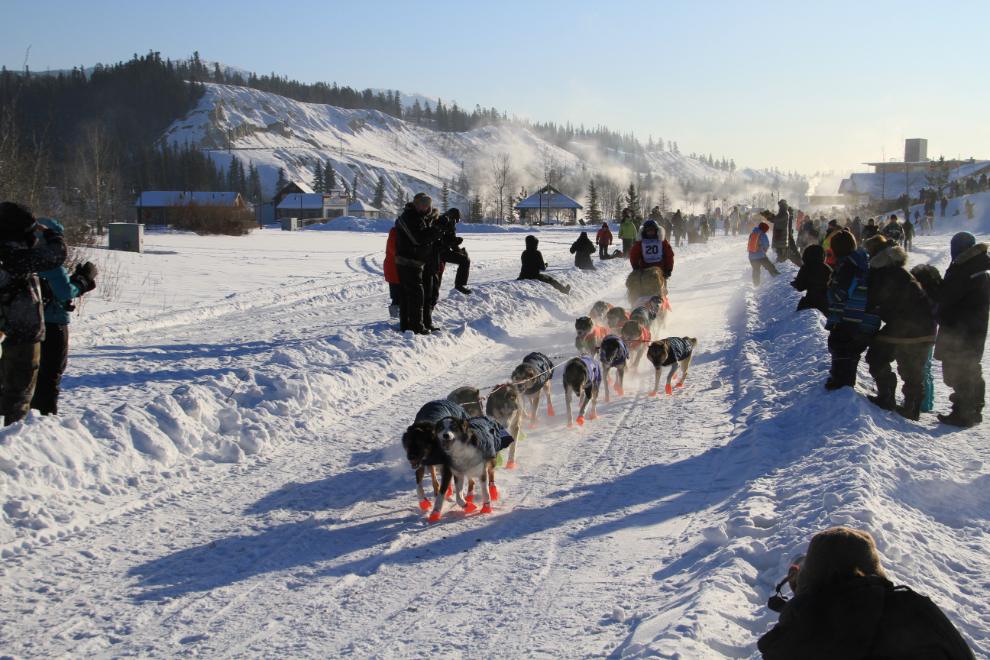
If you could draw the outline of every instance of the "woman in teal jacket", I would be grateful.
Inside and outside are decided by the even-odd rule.
[[[95,288],[96,266],[88,262],[78,266],[71,278],[65,266],[38,273],[41,285],[44,308],[45,336],[40,348],[40,364],[34,393],[30,407],[36,409],[43,415],[57,415],[57,404],[60,391],[60,382],[67,365],[69,332],[68,327],[74,307],[72,300]],[[48,218],[39,218],[38,222],[61,233],[65,230],[58,221]]]

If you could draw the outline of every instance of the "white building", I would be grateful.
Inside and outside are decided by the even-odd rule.
[[[331,193],[294,193],[286,195],[276,207],[276,214],[278,219],[293,217],[300,219],[300,225],[304,220],[325,219],[339,217],[348,214],[349,197],[341,190],[336,189]]]

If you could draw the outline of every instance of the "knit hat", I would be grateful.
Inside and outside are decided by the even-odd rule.
[[[778,202],[778,205],[781,206],[785,207],[788,205],[786,200],[782,199],[781,198]]]
[[[0,206],[0,241],[23,241],[34,232],[36,221],[34,217],[28,209],[22,205],[11,202],[2,202]]]
[[[418,206],[422,202],[429,203],[432,207],[432,198],[426,193],[417,193],[413,199],[413,205]]]
[[[445,214],[448,218],[456,223],[456,222],[460,221],[461,217],[461,212],[456,208],[450,208]]]
[[[811,539],[804,564],[798,575],[796,593],[799,594],[808,589],[825,585],[853,577],[857,570],[865,576],[887,577],[881,566],[880,559],[873,538],[868,532],[842,527],[834,527],[818,533]]]
[[[857,245],[855,237],[848,230],[844,229],[833,234],[830,243],[830,247],[836,259],[841,259],[857,249]]]
[[[964,252],[976,244],[976,237],[971,232],[960,232],[953,236],[950,243],[950,251],[953,262]]]
[[[765,232],[769,231],[770,227],[768,223],[764,222],[760,222],[758,226],[761,231]]]
[[[838,227],[838,223],[836,219],[834,219],[829,221],[827,226],[832,227]]]

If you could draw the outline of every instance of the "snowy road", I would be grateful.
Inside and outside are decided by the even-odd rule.
[[[827,363],[821,324],[811,312],[795,316],[790,271],[756,292],[750,286],[741,237],[681,248],[670,290],[674,313],[663,336],[698,336],[699,346],[686,387],[669,397],[647,398],[653,373],[628,376],[625,395],[599,404],[599,420],[567,430],[559,373],[552,385],[557,417],[545,417],[519,446],[516,471],[498,470],[499,497],[493,516],[466,515],[450,503],[440,524],[426,526],[397,440],[419,406],[460,386],[498,384],[529,350],[573,356],[573,320],[598,299],[622,302],[627,263],[609,263],[597,273],[553,272],[576,288],[569,299],[540,284],[515,282],[521,234],[471,236],[474,297],[445,293],[439,311],[445,335],[405,340],[388,329],[378,256],[367,238],[308,236],[307,252],[335,251],[316,267],[296,261],[291,276],[264,253],[245,247],[224,297],[205,296],[173,265],[168,278],[187,294],[186,304],[162,312],[114,311],[76,331],[65,423],[34,419],[2,436],[4,493],[27,513],[8,531],[0,577],[0,652],[19,657],[391,658],[746,657],[758,656],[754,642],[777,618],[764,607],[773,585],[814,531],[834,523],[869,528],[895,581],[910,583],[942,605],[982,656],[990,655],[990,606],[986,434],[979,429],[951,434],[927,417],[918,425],[881,413],[852,391],[825,396],[820,386]],[[572,233],[544,231],[540,245],[551,264],[565,264]],[[917,256],[945,268],[944,239],[920,239]],[[236,279],[252,258],[279,281],[267,286]],[[73,456],[73,442],[84,443],[91,455]],[[180,256],[182,238],[164,238]],[[237,385],[229,406],[218,403]]]

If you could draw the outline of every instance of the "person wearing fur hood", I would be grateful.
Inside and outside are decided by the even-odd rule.
[[[674,265],[674,252],[666,239],[664,230],[653,220],[645,221],[637,234],[637,239],[630,252],[630,261],[633,269],[658,268],[663,272],[665,278],[670,278]]]
[[[867,294],[867,310],[877,312],[883,325],[872,341],[865,359],[878,390],[877,395],[868,397],[876,405],[885,410],[895,410],[904,417],[914,420],[919,418],[925,391],[924,372],[929,350],[935,343],[935,324],[930,305],[921,285],[906,268],[908,255],[899,244],[881,235],[867,240],[864,245],[869,257],[869,284]],[[897,379],[890,366],[896,359],[898,373],[903,381],[904,403],[900,406],[896,405],[895,392]]]
[[[795,565],[789,570],[787,582],[795,595],[782,606],[778,623],[758,641],[757,646],[765,660],[810,660],[876,658],[967,660],[975,659],[973,652],[950,620],[931,599],[903,586],[894,586],[883,569],[874,540],[868,532],[842,527],[833,527],[813,535],[801,566]]]
[[[990,260],[987,243],[977,243],[974,235],[968,232],[960,232],[951,239],[952,261],[945,274],[938,292],[939,304],[938,314],[939,328],[934,357],[942,362],[943,382],[954,391],[950,396],[953,406],[951,414],[939,414],[938,418],[942,423],[962,427],[970,427],[982,422],[982,411],[985,401],[985,383],[982,373],[982,359],[986,341],[990,311]]]

